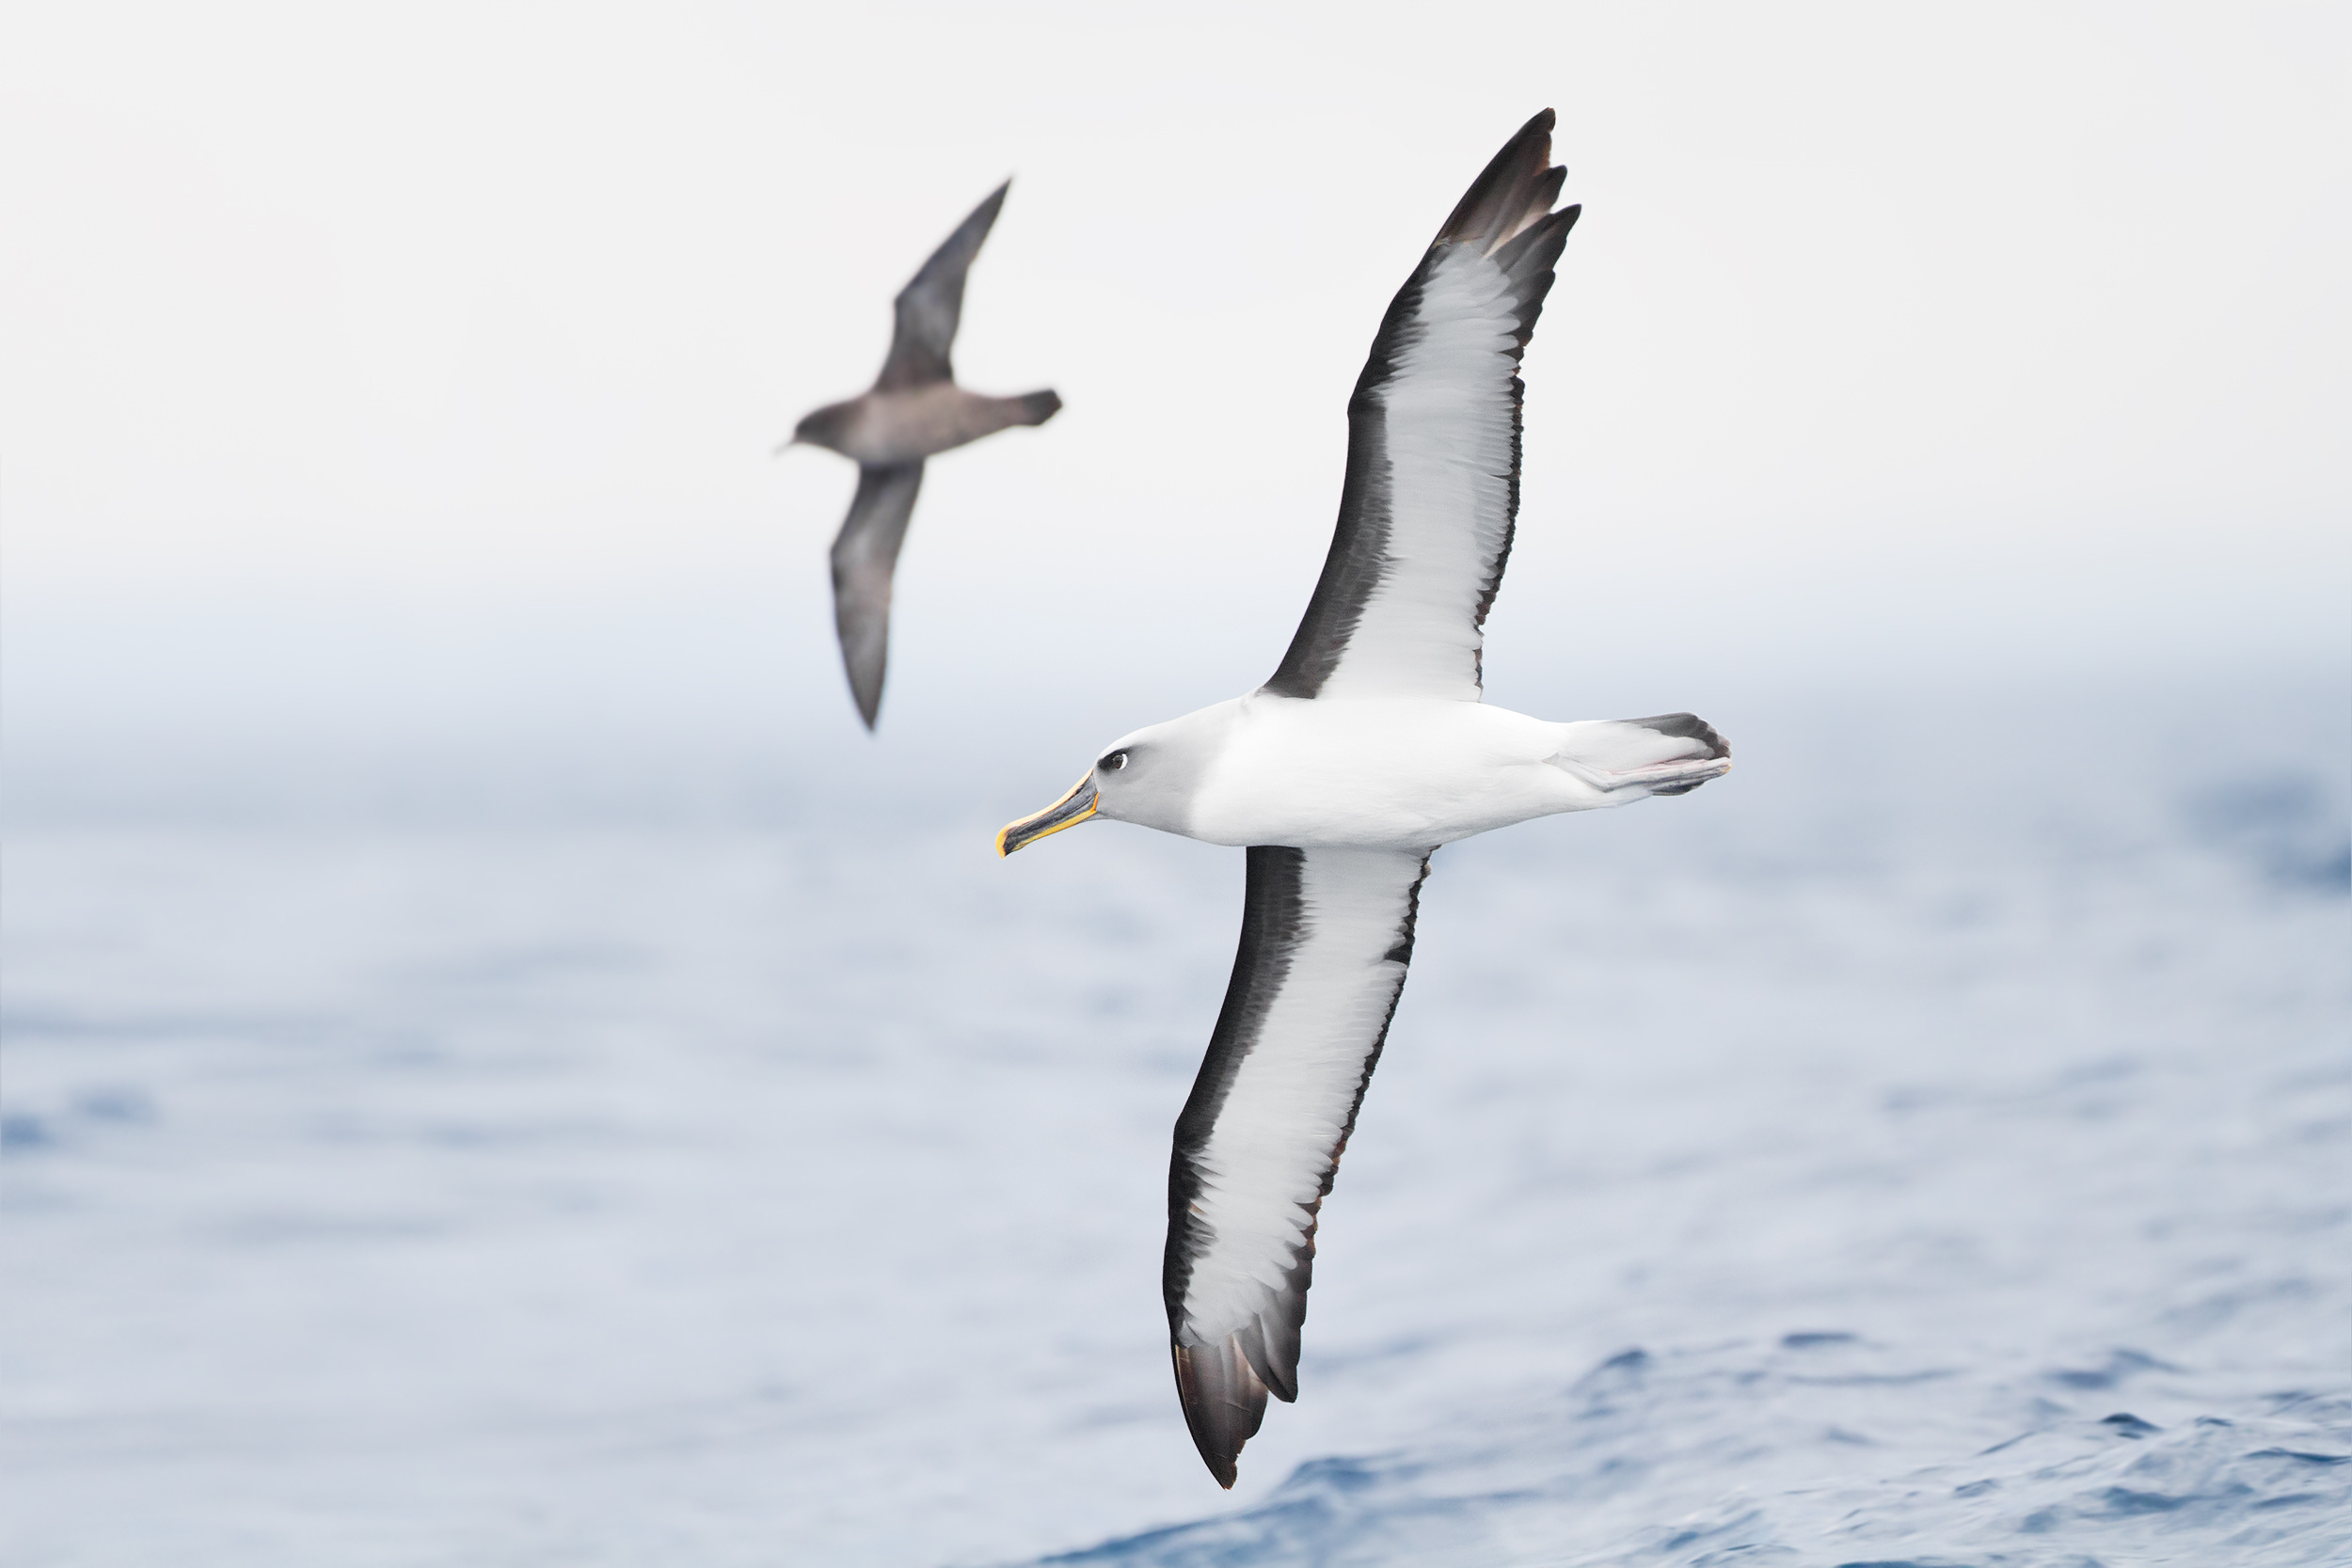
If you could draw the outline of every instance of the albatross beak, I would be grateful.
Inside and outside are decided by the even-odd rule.
[[[1009,823],[996,834],[996,849],[1002,858],[1037,840],[1080,823],[1094,815],[1099,801],[1091,768],[1064,797],[1041,811]]]

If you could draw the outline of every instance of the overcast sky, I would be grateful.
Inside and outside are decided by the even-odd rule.
[[[2352,10],[2328,5],[1159,7],[818,5],[118,6],[13,5],[0,44],[0,505],[19,712],[86,686],[98,705],[204,665],[192,626],[243,627],[247,673],[335,646],[385,666],[413,628],[561,621],[593,642],[597,626],[722,625],[773,682],[838,697],[822,560],[854,475],[828,453],[768,454],[804,409],[864,388],[887,344],[890,295],[968,208],[1008,173],[1014,191],[972,278],[957,364],[983,390],[1059,389],[1064,415],[934,462],[903,569],[893,697],[1039,682],[1049,656],[1206,703],[1262,679],[1284,646],[1329,538],[1350,388],[1382,309],[1470,177],[1534,109],[1555,105],[1569,198],[1586,206],[1528,359],[1526,509],[1488,658],[1495,696],[1558,718],[1587,710],[1572,688],[1666,707],[1629,671],[2030,668],[2040,661],[2342,661],[2347,563]],[[115,673],[73,641],[100,626]]]

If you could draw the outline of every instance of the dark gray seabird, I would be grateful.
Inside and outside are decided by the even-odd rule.
[[[1050,389],[1000,399],[956,387],[949,354],[958,329],[967,271],[990,231],[1009,187],[1009,180],[987,197],[937,249],[896,298],[896,328],[888,356],[873,388],[858,398],[820,407],[803,418],[786,445],[809,444],[839,452],[860,465],[859,485],[831,553],[838,637],[854,701],[868,730],[876,725],[885,672],[893,575],[922,479],[925,459],[1014,425],[1041,425],[1061,407],[1060,399]]]
[[[1230,1488],[1240,1449],[1260,1428],[1268,1394],[1292,1402],[1319,1218],[1396,1006],[1412,952],[1419,894],[1436,849],[1449,842],[1541,816],[1685,794],[1730,769],[1729,747],[1712,728],[1688,712],[1625,721],[1540,721],[1482,702],[1483,626],[1512,545],[1519,490],[1522,360],[1578,207],[1552,212],[1565,171],[1548,166],[1553,114],[1547,109],[1519,131],[1470,188],[1387,311],[1349,404],[1349,441],[1337,525],[1324,570],[1284,659],[1255,692],[1116,739],[1059,801],[999,832],[1001,855],[1094,816],[1127,821],[1248,850],[1239,952],[1200,1071],[1175,1127],[1163,1280],[1176,1384],[1193,1439],[1213,1475]]]

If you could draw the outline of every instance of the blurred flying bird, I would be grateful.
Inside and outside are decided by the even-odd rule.
[[[1319,1215],[1387,1033],[1411,956],[1419,893],[1438,847],[1533,817],[1686,793],[1730,769],[1729,748],[1711,727],[1687,712],[1627,721],[1544,721],[1482,704],[1483,626],[1511,548],[1518,496],[1522,388],[1518,372],[1579,207],[1552,211],[1565,170],[1548,166],[1554,115],[1547,109],[1522,127],[1470,188],[1387,311],[1349,404],[1349,443],[1336,531],[1320,579],[1281,665],[1255,692],[1114,740],[1062,800],[998,833],[1000,855],[1094,816],[1127,821],[1248,851],[1238,957],[1202,1067],[1175,1128],[1163,1284],[1179,1396],[1196,1446],[1220,1484],[1232,1486],[1238,1451],[1261,1426],[1268,1392],[1292,1402]]]
[[[896,327],[888,356],[872,389],[855,399],[820,407],[803,418],[779,451],[798,443],[827,448],[859,463],[859,482],[849,514],[831,549],[837,632],[854,701],[868,730],[876,725],[885,671],[893,574],[923,476],[924,459],[1011,426],[1042,424],[1061,407],[1060,399],[1050,389],[1003,399],[972,392],[956,386],[949,355],[960,321],[966,273],[994,222],[1010,182],[1007,181],[985,198],[930,258],[896,298]]]

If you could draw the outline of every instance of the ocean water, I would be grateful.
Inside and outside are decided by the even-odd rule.
[[[1230,1497],[1200,1466],[1172,1400],[1157,1287],[1168,1135],[1220,999],[1238,918],[1239,856],[1118,827],[1089,827],[997,863],[989,831],[1067,784],[1058,752],[1006,801],[993,773],[926,816],[811,787],[762,810],[379,818],[36,814],[7,839],[0,1152],[0,1563],[47,1565],[853,1564],[2322,1564],[2352,1562],[2352,960],[2344,691],[2328,684],[2193,704],[2163,691],[1903,710],[1796,699],[1724,716],[1740,768],[1688,799],[1524,826],[1439,854],[1412,976],[1325,1219],[1297,1405],[1273,1407]]]

